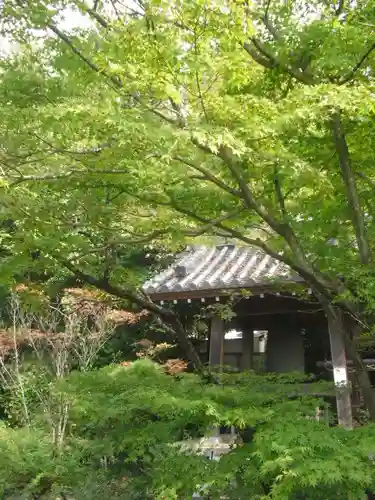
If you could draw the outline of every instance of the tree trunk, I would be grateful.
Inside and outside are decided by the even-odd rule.
[[[195,370],[199,373],[203,373],[204,369],[203,364],[193,344],[189,338],[188,333],[183,326],[177,317],[160,318],[162,326],[172,335],[177,338],[188,359],[192,364]]]
[[[352,330],[357,324],[357,322],[343,310],[336,308],[331,304],[322,295],[316,294],[327,315],[335,314],[339,313],[342,317],[341,326],[340,330],[345,347],[346,353],[352,361],[355,371],[357,381],[366,407],[369,413],[369,417],[371,421],[375,421],[375,392],[371,385],[368,373],[361,357],[358,352],[355,344],[352,338],[356,336],[351,334]]]
[[[326,308],[326,312],[330,341],[332,366],[333,368],[333,375],[336,392],[337,413],[339,425],[347,429],[352,429],[353,425],[351,399],[350,383],[347,370],[347,362],[343,331],[344,327],[342,311],[329,304]]]
[[[369,413],[370,420],[375,422],[375,392],[371,384],[368,372],[362,359],[357,350],[354,340],[356,336],[350,333],[359,325],[351,316],[346,315],[344,318],[344,322],[343,335],[346,351],[353,364],[359,388],[362,394],[365,405]]]

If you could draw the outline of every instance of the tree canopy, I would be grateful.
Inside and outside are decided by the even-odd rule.
[[[87,2],[79,0],[48,1],[6,0],[1,5],[1,33],[8,49],[0,58],[1,280],[6,286],[25,280],[46,287],[71,278],[150,311],[164,330],[175,335],[197,369],[203,368],[181,321],[171,308],[153,303],[138,287],[148,274],[183,244],[197,238],[228,238],[259,248],[297,271],[321,303],[331,324],[337,323],[355,367],[371,419],[375,421],[375,398],[352,338],[361,329],[373,334],[375,294],[373,268],[375,180],[373,168],[374,134],[374,1],[238,1],[192,0],[187,2],[155,0],[127,2],[116,0]],[[364,488],[373,489],[373,461],[372,424],[348,433],[310,419],[317,399],[289,394],[289,387],[254,375],[242,380],[221,380],[215,386],[193,374],[171,377],[146,360],[128,367],[111,366],[50,381],[55,403],[69,431],[58,451],[45,429],[40,410],[35,410],[35,430],[2,428],[0,454],[10,466],[8,475],[0,476],[1,486],[36,495],[61,487],[64,493],[84,497],[143,498],[183,498],[205,483],[217,497],[224,492],[232,498],[342,498],[363,498]],[[195,455],[180,454],[169,444],[206,426],[219,424],[255,429],[256,438],[215,465]]]
[[[373,78],[372,3],[280,2],[261,2],[251,6],[246,2],[142,2],[129,6],[120,2],[73,2],[35,3],[8,0],[3,7],[3,32],[19,45],[12,54],[2,60],[2,153],[4,218],[12,223],[4,232],[3,277],[16,268],[68,269],[79,279],[148,308],[178,335],[195,364],[199,364],[178,321],[170,311],[149,301],[136,290],[139,281],[122,257],[146,242],[172,251],[189,238],[205,235],[230,238],[259,247],[300,274],[321,301],[327,313],[337,320],[334,304],[370,332],[374,290],[371,251],[374,237],[372,212],[374,188],[371,155],[373,140]],[[358,371],[364,371],[359,358],[354,355]]]
[[[328,6],[323,1],[310,4],[269,2],[251,7],[245,2],[230,2],[225,6],[210,2],[167,3],[157,2],[131,8],[97,3],[95,11],[79,1],[44,6],[25,2],[6,2],[4,8],[13,37],[22,41],[18,52],[2,61],[3,173],[5,210],[25,236],[21,244],[56,259],[58,255],[90,273],[93,265],[125,273],[116,256],[119,250],[150,239],[165,242],[199,233],[222,234],[256,245],[286,261],[327,298],[351,291],[365,301],[371,297],[371,286],[345,289],[336,277],[344,275],[349,282],[368,276],[371,258],[372,220],[372,85],[371,8],[368,2],[358,5]],[[90,27],[61,31],[58,20],[60,11],[68,5],[91,20]],[[119,276],[120,281],[129,281],[129,276]],[[11,252],[19,260],[20,251]]]

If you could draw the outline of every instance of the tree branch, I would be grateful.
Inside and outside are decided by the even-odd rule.
[[[332,281],[327,282],[327,281],[324,277],[317,273],[306,263],[300,263],[286,255],[280,254],[269,247],[266,242],[265,242],[259,238],[252,238],[248,237],[239,231],[235,229],[226,226],[221,222],[208,220],[189,210],[173,204],[175,210],[188,216],[194,220],[196,220],[206,225],[210,224],[214,227],[220,230],[219,236],[230,236],[251,246],[254,246],[263,250],[268,255],[276,260],[285,264],[301,276],[305,281],[305,282],[318,291],[330,300],[332,300],[333,295],[343,291],[338,289]]]
[[[82,51],[76,47],[68,36],[60,30],[53,24],[49,22],[48,26],[63,42],[69,46],[73,53],[74,53],[90,68],[95,72],[104,76],[114,87],[111,85],[115,90],[123,89],[123,82],[117,76],[109,75],[105,71],[101,69],[81,52]],[[177,121],[158,110],[147,105],[148,104],[143,103],[141,98],[135,94],[131,94],[135,101],[146,109],[166,122],[181,128],[186,124],[180,117]]]
[[[361,263],[366,265],[370,262],[371,256],[367,233],[364,218],[358,193],[354,173],[351,164],[349,151],[341,119],[340,112],[335,112],[332,118],[331,128],[332,128],[334,142],[339,161],[341,173],[346,189],[346,194],[351,214],[352,222],[356,237]]]
[[[237,209],[232,211],[217,218],[210,220],[196,231],[184,231],[183,235],[184,234],[188,236],[192,236],[195,237],[200,236],[207,233],[211,228],[217,227],[217,225],[234,217],[241,214],[241,213],[246,209],[242,208],[241,209]]]
[[[95,6],[92,9],[87,6],[83,3],[82,5],[84,10],[89,14],[89,16],[96,20],[102,27],[106,29],[109,27],[109,23],[96,11]]]
[[[71,170],[63,174],[46,174],[38,176],[39,175],[22,175],[14,180],[11,184],[11,186],[15,186],[20,184],[24,182],[37,182],[49,180],[58,180],[72,177],[74,175],[97,174],[106,174],[110,175],[115,174],[124,174],[128,172],[127,170],[103,169],[99,169],[95,170]]]
[[[249,186],[243,176],[235,158],[229,147],[224,146],[220,146],[218,152],[214,151],[208,146],[202,143],[197,139],[193,137],[192,142],[204,152],[209,153],[222,159],[227,166],[239,185],[245,205],[256,212],[262,220],[268,224],[271,229],[285,239],[292,251],[295,257],[301,264],[306,263],[304,252],[291,226],[287,220],[279,221],[255,198]]]
[[[231,151],[227,146],[220,146],[218,152],[213,151],[210,147],[200,142],[195,138],[192,138],[193,144],[203,151],[210,154],[218,157],[226,164],[240,188],[245,205],[249,208],[254,210],[269,226],[279,234],[283,236],[284,232],[281,224],[275,219],[272,216],[254,197],[249,186],[243,176]]]
[[[252,36],[251,41],[256,50],[253,49],[248,43],[244,44],[244,48],[254,60],[263,66],[268,69],[278,68],[294,77],[298,81],[305,84],[309,85],[313,85],[316,83],[312,75],[305,70],[303,70],[300,68],[296,68],[289,64],[287,65],[281,64],[277,57],[268,50],[261,41]]]
[[[270,20],[269,15],[269,11],[271,3],[272,0],[267,0],[267,2],[265,12],[263,17],[262,18],[263,22],[267,29],[274,39],[274,40],[279,41],[281,37],[275,28]]]
[[[122,88],[122,82],[117,77],[107,74],[103,71],[94,63],[83,54],[81,50],[76,47],[68,36],[60,30],[53,24],[49,22],[48,26],[65,44],[69,46],[73,53],[74,53],[89,67],[95,72],[99,74],[102,74],[114,84],[116,88]]]
[[[115,141],[113,138],[111,141],[100,144],[98,146],[86,149],[72,150],[67,150],[69,149],[55,147],[52,143],[45,139],[40,136],[34,132],[34,133],[30,134],[34,136],[39,140],[46,145],[52,150],[51,153],[60,153],[76,155],[95,154],[99,154],[105,149],[111,147]],[[50,153],[46,150],[41,150],[31,154],[33,155],[43,153]]]
[[[178,318],[173,311],[158,305],[153,302],[147,297],[138,293],[134,292],[123,286],[119,287],[111,284],[104,280],[98,279],[82,271],[69,261],[61,256],[53,255],[54,259],[59,262],[71,272],[79,279],[84,282],[104,291],[111,295],[129,300],[141,307],[147,310],[158,317],[167,331],[177,337],[186,353],[186,354],[198,372],[203,373],[204,371],[203,365],[188,335]]]
[[[374,181],[367,176],[367,175],[362,172],[358,171],[360,172],[356,172],[356,175],[364,180],[371,188],[371,189],[375,191],[375,181]]]
[[[278,173],[277,167],[275,167],[274,182],[275,190],[281,213],[284,221],[288,220],[287,219],[287,213],[285,205],[285,198],[282,192],[281,185]]]
[[[345,2],[344,0],[339,0],[335,10],[335,14],[336,16],[340,16],[343,11]]]
[[[349,82],[351,80],[352,80],[356,73],[362,66],[367,59],[375,49],[375,43],[373,43],[369,48],[363,55],[358,62],[347,75],[342,78],[339,82],[339,86]]]
[[[275,62],[259,53],[256,49],[253,43],[244,42],[243,46],[247,53],[251,56],[253,60],[262,66],[268,69],[273,69],[277,67]]]
[[[208,122],[208,116],[203,97],[199,80],[198,67],[198,39],[196,31],[196,29],[194,29],[194,43],[195,65],[195,78],[198,94],[198,98],[200,102],[201,106],[206,122]]]
[[[241,192],[237,190],[232,188],[215,176],[206,168],[196,163],[182,157],[178,156],[173,156],[172,159],[180,162],[198,171],[203,174],[203,176],[206,180],[211,182],[220,188],[224,191],[233,196],[238,198],[241,194]]]

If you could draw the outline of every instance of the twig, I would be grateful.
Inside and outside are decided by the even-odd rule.
[[[73,53],[74,53],[89,67],[98,74],[102,74],[114,84],[115,88],[122,87],[121,80],[114,76],[107,74],[103,71],[94,63],[83,54],[81,50],[76,47],[67,35],[60,30],[53,24],[49,23],[48,27],[66,44],[69,46]]]
[[[274,180],[274,184],[277,198],[280,208],[281,213],[284,220],[287,220],[287,213],[285,205],[285,199],[283,194],[282,191],[279,177],[277,167],[275,166]]]
[[[194,29],[194,42],[195,64],[195,78],[197,87],[198,95],[198,96],[202,109],[206,122],[209,122],[208,117],[205,105],[203,98],[200,84],[199,79],[198,68],[197,70],[198,64],[198,41],[197,36],[196,29]]]
[[[357,173],[356,171],[356,175],[361,178],[375,191],[375,181],[374,181],[367,176],[367,175],[362,172],[358,171]]]
[[[84,9],[85,11],[100,24],[103,28],[107,29],[109,27],[109,23],[96,11],[95,7],[95,5],[93,9],[89,8],[84,4],[83,3]]]
[[[39,175],[25,175],[15,179],[11,184],[11,186],[15,186],[25,182],[39,182],[49,180],[58,180],[72,177],[73,175],[96,174],[104,174],[109,175],[116,174],[123,174],[127,173],[127,170],[108,170],[104,169],[90,170],[82,170],[72,170],[67,172],[63,174],[46,174],[38,176]]]
[[[266,8],[265,11],[264,15],[262,19],[265,25],[269,32],[276,41],[280,40],[280,36],[279,34],[271,22],[269,16],[269,11],[271,3],[272,0],[267,0]]]

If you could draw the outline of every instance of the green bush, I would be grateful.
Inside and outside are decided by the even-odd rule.
[[[116,365],[85,373],[73,373],[56,387],[69,402],[69,431],[61,448],[54,447],[48,434],[41,429],[11,429],[1,426],[0,460],[9,466],[0,473],[0,491],[11,490],[27,493],[45,490],[44,495],[56,495],[62,491],[73,498],[166,499],[190,499],[193,493],[205,485],[212,498],[226,497],[235,500],[255,499],[296,500],[362,499],[366,488],[375,488],[372,456],[375,452],[375,425],[367,425],[350,432],[315,420],[316,405],[322,402],[309,394],[329,390],[328,386],[304,380],[296,376],[224,375],[220,385],[211,385],[192,373],[174,377],[166,375],[158,365],[144,359],[126,367]],[[251,429],[253,438],[236,447],[219,461],[209,461],[205,457],[185,452],[172,444],[183,439],[203,435],[210,426],[233,425],[241,432]]]

